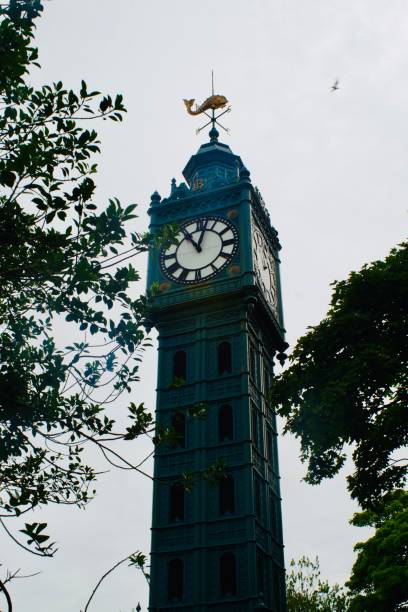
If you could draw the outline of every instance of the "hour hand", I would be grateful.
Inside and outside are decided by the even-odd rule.
[[[201,250],[201,247],[196,242],[188,231],[184,228],[181,229],[183,230],[181,230],[186,239],[190,241],[198,252],[202,251]]]

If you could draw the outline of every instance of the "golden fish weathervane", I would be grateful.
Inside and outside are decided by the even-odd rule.
[[[193,115],[197,115],[203,113],[207,110],[215,110],[219,108],[224,108],[228,102],[227,98],[222,95],[213,95],[208,98],[199,106],[197,106],[193,112],[192,107],[196,99],[191,99],[189,100],[185,99],[183,100],[189,114]]]
[[[229,130],[219,123],[218,119],[223,115],[231,110],[230,106],[216,117],[215,112],[218,109],[223,109],[229,103],[226,97],[222,95],[214,94],[214,85],[213,70],[212,73],[212,95],[205,100],[201,105],[196,105],[196,107],[193,111],[193,105],[196,99],[185,99],[183,100],[187,110],[190,115],[194,115],[205,114],[210,120],[204,125],[196,130],[197,134],[211,123],[212,123],[214,128],[216,124],[228,133]],[[212,111],[211,115],[206,111]]]

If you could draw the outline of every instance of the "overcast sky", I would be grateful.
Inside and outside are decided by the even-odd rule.
[[[207,136],[194,134],[201,121],[187,115],[181,98],[196,98],[199,102],[209,95],[211,68],[215,73],[216,92],[228,96],[233,110],[225,119],[232,133],[222,139],[242,158],[263,195],[282,244],[282,282],[287,339],[291,344],[327,312],[331,283],[372,260],[384,257],[406,235],[407,209],[408,10],[406,0],[148,0],[50,0],[38,25],[38,43],[42,68],[34,77],[34,83],[62,80],[67,87],[78,87],[81,79],[102,92],[123,93],[128,112],[124,125],[103,122],[99,130],[104,143],[99,168],[97,201],[102,204],[113,195],[125,203],[139,202],[137,230],[147,229],[147,206],[154,189],[167,196],[173,175],[180,182],[182,168]],[[99,577],[111,566],[134,550],[150,551],[151,482],[127,472],[111,472],[100,479],[97,498],[85,511],[51,507],[37,517],[48,521],[50,534],[58,541],[59,551],[54,560],[42,560],[24,553],[2,538],[1,562],[27,573],[42,570],[41,576],[13,582],[10,587],[17,612],[80,612]],[[335,479],[315,488],[300,482],[304,471],[298,457],[298,444],[286,436],[279,441],[286,559],[319,555],[324,577],[343,582],[349,575],[354,556],[353,544],[367,534],[347,524],[355,509],[345,490],[345,471]],[[146,611],[147,589],[144,579],[131,568],[122,567],[101,586],[89,612],[130,612],[139,600]],[[134,400],[154,407],[156,378],[156,349],[149,350],[142,368],[142,382],[134,387]],[[140,459],[150,448],[148,441],[134,444],[133,456]],[[146,259],[138,258],[134,264],[145,275]],[[329,88],[338,77],[340,89],[333,94]]]

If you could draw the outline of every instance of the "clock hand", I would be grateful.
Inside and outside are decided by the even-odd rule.
[[[206,220],[203,227],[201,234],[198,241],[197,245],[199,248],[201,244],[205,233],[208,221],[209,220]],[[201,251],[201,248],[200,249]]]
[[[183,229],[181,230],[186,239],[190,241],[198,252],[202,251],[201,250],[201,247],[195,241],[189,233],[185,228],[181,228]]]

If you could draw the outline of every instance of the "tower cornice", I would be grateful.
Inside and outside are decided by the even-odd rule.
[[[200,214],[210,209],[214,210],[229,204],[233,205],[241,200],[245,190],[249,188],[251,209],[252,209],[258,222],[261,226],[274,249],[276,253],[282,248],[278,238],[278,232],[271,223],[270,216],[259,189],[251,184],[245,185],[237,181],[206,192],[192,192],[188,190],[185,196],[178,199],[167,198],[160,200],[157,199],[158,195],[156,191],[152,197],[152,204],[148,210],[148,214],[155,217],[159,223],[163,223],[176,221],[178,218]]]

